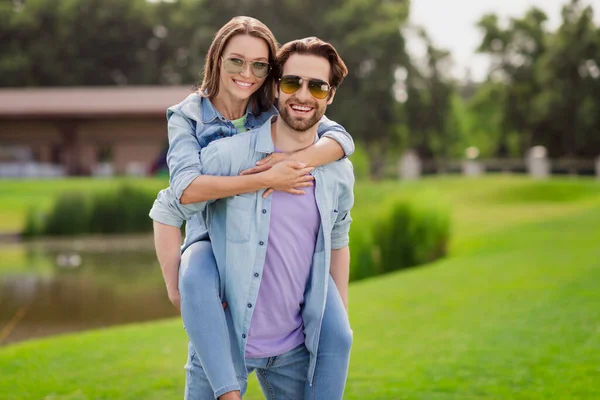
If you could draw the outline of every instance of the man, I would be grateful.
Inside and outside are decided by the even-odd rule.
[[[222,293],[227,302],[226,317],[231,340],[232,355],[237,375],[242,378],[240,391],[244,394],[247,375],[255,369],[266,397],[276,399],[303,399],[306,381],[313,382],[322,323],[331,274],[346,306],[349,263],[348,234],[351,219],[349,213],[353,203],[353,172],[349,160],[342,160],[314,170],[315,187],[305,188],[306,195],[300,197],[278,191],[265,199],[262,191],[194,205],[196,210],[201,209],[209,232],[221,279]],[[312,145],[317,138],[317,124],[333,100],[336,88],[346,74],[345,66],[331,45],[314,37],[286,43],[278,53],[281,72],[278,88],[279,117],[274,117],[258,129],[213,142],[201,152],[203,175],[237,175],[274,151],[294,152]],[[191,348],[188,369],[187,390],[191,399],[212,398],[212,390]]]

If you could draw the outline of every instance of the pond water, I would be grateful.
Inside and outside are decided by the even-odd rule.
[[[159,266],[155,255],[151,236],[122,237],[49,240],[17,243],[0,243],[0,346],[23,340],[69,332],[176,316],[177,312],[168,300]]]

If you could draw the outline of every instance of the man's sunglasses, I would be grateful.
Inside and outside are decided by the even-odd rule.
[[[241,72],[245,67],[247,63],[249,64],[253,74],[260,79],[265,77],[270,73],[271,67],[269,63],[258,61],[252,61],[248,62],[246,60],[234,57],[223,59],[222,60],[223,69],[230,74],[237,74]]]
[[[319,79],[310,79],[306,80],[298,76],[291,75],[287,75],[280,78],[280,87],[283,92],[287,94],[292,94],[300,90],[306,81],[308,85],[308,89],[312,96],[318,99],[325,99],[328,95],[331,89],[329,83]]]

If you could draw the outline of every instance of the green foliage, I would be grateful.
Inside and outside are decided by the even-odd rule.
[[[471,109],[475,113],[485,107],[493,117],[491,121],[481,114],[481,125],[486,125],[494,132],[494,154],[499,156],[524,155],[526,150],[533,145],[545,145],[551,157],[571,156],[578,157],[596,157],[600,151],[600,138],[597,133],[600,128],[600,65],[597,60],[600,49],[600,28],[594,22],[592,6],[581,0],[569,0],[562,10],[562,23],[556,31],[548,31],[546,23],[548,19],[544,12],[532,7],[522,18],[512,18],[507,26],[501,26],[498,16],[491,14],[486,15],[477,23],[484,35],[478,51],[491,55],[493,65],[488,81],[479,89],[489,95],[492,87],[496,94],[489,96],[480,96]]]
[[[354,175],[357,180],[366,180],[370,178],[371,170],[371,165],[369,155],[362,144],[356,143],[355,151],[349,158],[353,165]]]
[[[437,205],[405,200],[396,202],[387,214],[374,225],[374,239],[375,245],[379,250],[380,257],[379,262],[380,266],[379,270],[383,272],[389,272],[404,268],[422,264],[430,262],[445,255],[450,234],[449,212]]]
[[[152,222],[148,214],[155,198],[155,193],[127,185],[118,188],[101,192],[97,191],[87,195],[80,192],[68,192],[58,197],[54,205],[43,220],[39,217],[40,211],[29,211],[23,235],[29,237],[41,234],[48,235],[74,235],[92,233],[110,234],[115,233],[131,233],[152,231]]]
[[[351,280],[358,280],[370,276],[377,275],[431,262],[445,255],[450,237],[450,216],[448,207],[442,205],[434,200],[434,196],[420,196],[412,199],[400,198],[392,201],[389,206],[383,206],[379,215],[369,218],[362,214],[360,223],[353,222],[351,233],[352,262],[351,269]]]
[[[81,193],[72,192],[63,194],[58,198],[52,209],[47,217],[46,222],[43,229],[43,233],[47,235],[74,235],[82,233],[90,232],[90,215],[89,200]]]
[[[150,209],[155,198],[154,194],[133,187],[126,184],[115,191],[103,193],[99,193],[92,198],[91,228],[93,232],[106,234],[117,233],[130,233],[151,231],[152,227],[152,220],[147,216]]]
[[[43,229],[43,215],[38,211],[33,208],[27,210],[25,223],[22,234],[22,236],[28,238],[36,236],[41,234]]]

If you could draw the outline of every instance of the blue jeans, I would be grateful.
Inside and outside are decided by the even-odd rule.
[[[193,400],[211,399],[233,390],[245,390],[244,385],[238,381],[233,366],[227,322],[219,294],[220,280],[210,241],[200,241],[189,246],[183,253],[179,272],[181,299],[181,312],[185,328],[190,340],[190,355],[187,366],[188,372],[186,379],[186,399]],[[306,379],[307,370],[303,380],[305,400],[331,400],[342,399],[347,376],[352,338],[352,334],[346,312],[334,282],[330,278],[325,310],[320,336],[315,374],[311,385]],[[190,381],[202,376],[212,389],[211,396],[207,397],[206,385]],[[204,391],[201,397],[191,397],[196,391],[195,386],[201,386]],[[198,374],[190,373],[189,366],[196,371],[200,365],[202,373]]]
[[[258,380],[266,399],[271,400],[303,400],[309,361],[309,353],[303,344],[294,349],[281,355],[267,358],[246,358],[246,366],[249,375],[256,370]],[[189,344],[188,361],[185,367],[187,371],[186,379],[185,400],[206,400],[215,398],[211,385],[192,345]],[[247,381],[240,380],[239,384],[243,396],[247,388]]]

